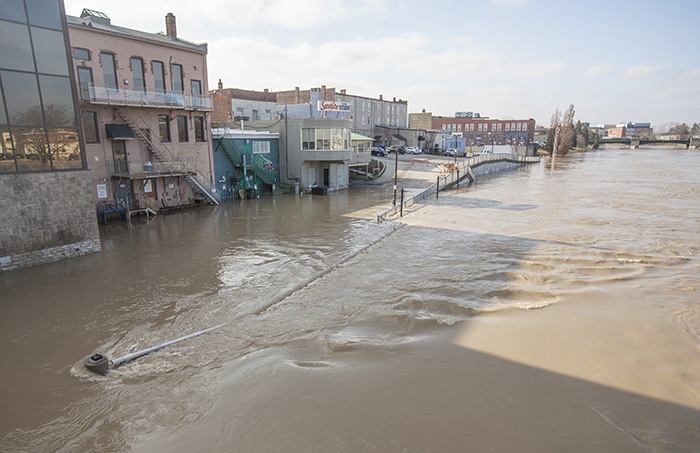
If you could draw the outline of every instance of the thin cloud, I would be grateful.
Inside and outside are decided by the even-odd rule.
[[[636,65],[638,66],[631,67],[626,70],[624,74],[626,77],[633,78],[647,78],[658,74],[664,71],[664,68],[658,66],[644,65]]]
[[[594,78],[604,76],[610,74],[614,72],[614,67],[610,65],[593,65],[587,67],[584,72],[584,76],[588,78]]]

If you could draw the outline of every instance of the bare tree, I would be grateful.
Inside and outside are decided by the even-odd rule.
[[[550,125],[547,136],[547,143],[545,149],[550,153],[548,154],[553,155],[553,148],[555,139],[555,135],[557,127],[561,124],[561,111],[557,108],[553,114],[550,121]]]
[[[557,153],[561,155],[566,155],[575,146],[576,136],[576,132],[574,124],[575,109],[573,104],[571,104],[565,113],[563,123],[560,134],[560,138]]]

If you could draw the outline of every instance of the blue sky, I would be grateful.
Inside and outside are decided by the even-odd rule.
[[[452,116],[458,111],[472,111],[488,117],[506,119],[534,118],[538,124],[548,125],[553,112],[575,105],[576,119],[596,124],[627,122],[650,122],[655,128],[672,123],[700,123],[700,28],[695,24],[700,16],[700,3],[696,0],[598,0],[580,1],[558,0],[393,0],[122,0],[118,2],[99,0],[64,0],[67,14],[78,16],[84,7],[107,13],[114,25],[152,32],[164,31],[164,16],[171,11],[177,18],[178,37],[208,45],[209,88],[214,89],[221,78],[226,88],[285,90],[297,87],[307,89],[324,85],[356,95],[407,100],[410,113],[425,110],[435,115]]]

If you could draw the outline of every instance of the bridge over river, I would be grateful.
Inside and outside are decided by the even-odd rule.
[[[632,150],[643,145],[652,145],[656,146],[663,145],[685,145],[686,149],[700,147],[700,137],[691,137],[683,139],[672,140],[630,137],[623,138],[615,138],[599,139],[598,143],[599,145],[612,144],[628,144]]]

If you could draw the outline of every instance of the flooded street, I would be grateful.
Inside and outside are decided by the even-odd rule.
[[[157,216],[154,221],[133,226],[118,221],[103,228],[103,252],[0,275],[0,392],[4,409],[0,415],[0,452],[133,452],[524,451],[696,451],[700,442],[700,152],[646,148],[593,151],[479,178],[476,184],[446,192],[415,207],[397,222],[377,223],[375,215],[391,204],[392,185],[356,187],[326,196],[282,195]],[[219,324],[221,328],[122,365],[103,377],[85,370],[83,361],[96,351],[115,358]]]

